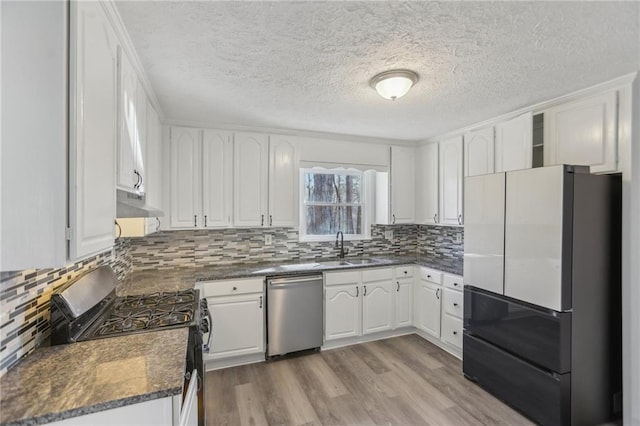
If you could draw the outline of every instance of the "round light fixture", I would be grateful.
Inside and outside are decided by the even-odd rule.
[[[381,73],[373,77],[370,82],[371,87],[375,89],[379,95],[386,99],[395,100],[405,95],[418,80],[418,76],[415,72],[408,70],[389,70]]]

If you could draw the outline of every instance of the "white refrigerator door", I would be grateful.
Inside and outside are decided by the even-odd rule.
[[[504,294],[513,298],[558,311],[562,311],[562,288],[561,284],[562,260],[563,181],[564,169],[562,165],[509,172],[506,179],[505,250],[505,277]]]
[[[470,285],[503,295],[504,241],[505,199],[505,173],[492,174],[465,178],[465,196],[464,201],[465,219],[464,258],[464,285]]]

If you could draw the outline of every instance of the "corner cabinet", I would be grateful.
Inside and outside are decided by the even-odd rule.
[[[268,226],[268,210],[268,138],[265,134],[249,133],[235,133],[234,154],[234,216],[233,225],[239,227],[249,227]]]
[[[391,224],[415,223],[415,175],[414,171],[415,161],[415,148],[411,147],[391,146],[391,179],[390,183],[391,199],[390,213],[391,219]]]
[[[298,226],[299,174],[299,161],[297,153],[297,143],[295,138],[280,136],[270,136],[269,145],[269,209],[268,226],[294,227]]]
[[[463,219],[462,215],[463,189],[463,140],[461,135],[453,138],[441,141],[439,145],[439,195],[440,205],[439,223],[451,225],[463,225]]]
[[[114,222],[116,210],[115,177],[117,128],[116,124],[117,104],[117,39],[101,3],[95,2],[71,2],[70,77],[70,141],[69,164],[69,218],[71,227],[70,258],[74,260],[103,251],[114,245]]]
[[[417,148],[415,169],[416,175],[416,217],[417,223],[426,224],[435,224],[439,223],[439,154],[439,146],[436,142],[431,144],[424,145]]]
[[[607,173],[617,171],[617,91],[614,90],[583,99],[553,107],[543,111],[544,115],[544,165],[569,164],[590,166],[591,173]]]

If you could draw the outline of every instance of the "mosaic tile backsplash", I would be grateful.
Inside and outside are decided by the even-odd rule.
[[[123,279],[131,270],[131,259],[129,255],[129,240],[122,239],[117,242],[114,250],[115,256],[109,251],[87,258],[63,268],[34,269],[18,271],[0,272],[0,377],[4,374],[17,360],[31,352],[43,341],[49,337],[50,331],[50,309],[49,304],[52,291],[68,281],[85,272],[103,264],[111,265],[119,279]]]
[[[334,258],[338,256],[339,251],[335,246],[335,240],[324,242],[299,242],[297,229],[287,228],[253,228],[247,229],[193,230],[159,232],[143,238],[130,239],[130,252],[134,269],[139,270],[165,268],[181,266],[226,265],[237,263],[249,263],[270,262],[324,258]],[[348,257],[372,255],[409,255],[417,253],[416,225],[397,225],[393,226],[373,226],[371,240],[349,241],[344,242],[345,249],[349,248]],[[385,230],[393,230],[393,238],[388,240],[384,238]],[[272,235],[272,245],[265,245],[265,235]]]
[[[337,257],[338,251],[335,247],[335,241],[325,242],[298,242],[298,230],[289,228],[232,229],[159,232],[143,238],[119,239],[113,254],[108,251],[63,268],[0,272],[0,376],[21,357],[33,351],[50,333],[49,316],[49,300],[52,291],[80,274],[103,264],[111,264],[120,280],[133,270],[138,270],[192,266],[269,262]],[[377,225],[372,227],[372,239],[359,241],[345,241],[345,248],[350,249],[346,257],[394,255],[416,255],[432,258],[461,259],[463,255],[463,229],[456,227],[417,225],[399,225],[387,226]],[[272,235],[272,245],[264,245],[266,234]],[[385,239],[383,235],[388,230],[393,231],[393,239]]]

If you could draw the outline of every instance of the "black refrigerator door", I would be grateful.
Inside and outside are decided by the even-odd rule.
[[[515,408],[540,425],[569,425],[571,420],[570,373],[560,375],[540,369],[481,340],[470,336],[464,332],[463,337],[463,371],[466,377],[475,382],[498,398]]]
[[[469,286],[465,286],[464,293],[464,328],[466,333],[486,341],[504,350],[540,367],[562,374],[571,371],[571,313],[565,312],[560,313],[531,306],[497,294],[477,289]]]

